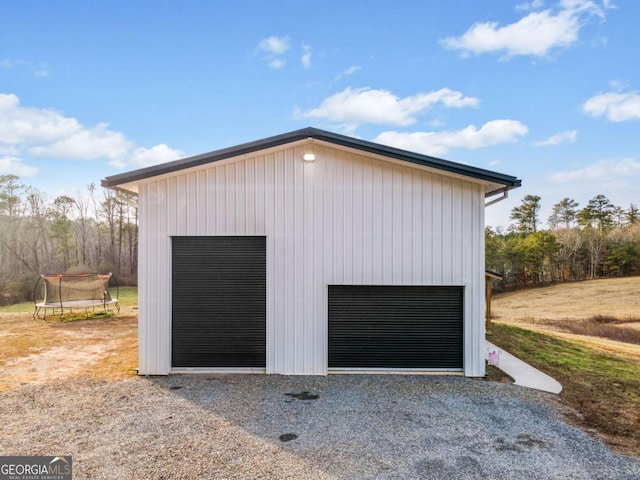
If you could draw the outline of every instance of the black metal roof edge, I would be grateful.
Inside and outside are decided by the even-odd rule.
[[[311,127],[302,129],[210,152],[107,177],[101,181],[102,186],[111,187],[206,164],[294,142],[308,138],[312,138],[334,144],[396,159],[461,175],[504,185],[511,189],[521,186],[521,180],[516,177],[471,166],[408,151]]]
[[[508,175],[434,157],[376,143],[346,136],[326,131],[310,128],[319,133],[315,138],[340,145],[413,163],[420,165],[489,181],[516,188],[521,185],[521,180],[513,176]]]

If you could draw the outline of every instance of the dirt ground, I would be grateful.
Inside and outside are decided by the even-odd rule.
[[[85,376],[100,379],[119,379],[135,375],[137,366],[137,317],[133,308],[124,308],[121,314],[116,317],[66,322],[33,319],[31,314],[23,313],[0,313],[0,391],[8,390],[21,385],[40,384]]]

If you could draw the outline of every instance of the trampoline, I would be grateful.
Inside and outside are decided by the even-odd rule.
[[[101,307],[105,314],[115,310],[119,313],[120,309],[118,302],[118,286],[111,288],[110,283],[113,277],[111,273],[102,274],[98,273],[82,273],[80,274],[41,274],[34,288],[34,298],[35,310],[32,317],[46,319],[48,310],[54,315],[59,314],[61,318],[66,313],[73,313],[73,309],[84,309],[85,315],[89,318],[89,312]],[[115,288],[115,298],[110,294]]]

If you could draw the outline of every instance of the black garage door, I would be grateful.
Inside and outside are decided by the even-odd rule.
[[[266,345],[266,237],[172,237],[172,320],[172,367],[265,367]]]
[[[329,368],[412,368],[435,369],[463,369],[463,287],[457,286],[360,286],[330,285],[328,293],[329,341]]]

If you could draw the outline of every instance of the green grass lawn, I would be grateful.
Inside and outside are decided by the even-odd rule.
[[[500,324],[494,324],[491,341],[502,348],[555,378],[563,385],[561,398],[583,416],[576,422],[585,427],[597,430],[608,444],[624,453],[640,456],[640,363],[626,357],[602,353],[597,350],[581,345],[524,329]]]
[[[138,287],[120,287],[118,294],[119,304],[122,306],[130,306],[130,307],[138,305]]]
[[[137,287],[120,287],[118,291],[118,298],[120,306],[130,307],[137,306],[138,300],[138,291]],[[0,307],[0,313],[24,313],[28,312],[32,313],[34,310],[34,302],[25,302],[23,303]],[[111,292],[115,297],[115,289]]]

